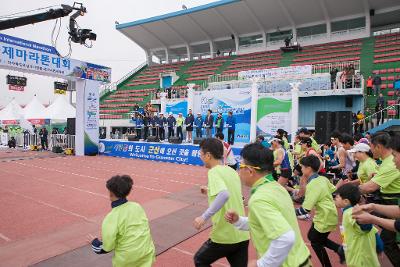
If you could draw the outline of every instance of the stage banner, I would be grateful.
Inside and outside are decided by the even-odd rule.
[[[281,128],[288,132],[290,135],[291,131],[291,108],[292,110],[291,96],[260,96],[258,100],[257,119],[257,135],[263,135],[269,138],[273,137],[276,133],[277,129]]]
[[[310,65],[305,65],[303,66],[297,66],[285,67],[266,69],[255,70],[243,71],[239,72],[238,75],[239,79],[263,78],[278,78],[288,76],[294,76],[311,75],[312,73],[312,66]]]
[[[194,93],[193,108],[193,113],[196,114],[200,112],[204,119],[209,108],[213,111],[214,123],[218,113],[221,112],[226,123],[227,114],[231,110],[236,120],[235,137],[235,143],[248,143],[250,140],[250,131],[251,109],[251,88],[237,88],[235,89],[216,90],[206,91],[199,91]],[[225,129],[224,134],[227,138],[227,129]]]
[[[184,100],[180,101],[168,102],[166,104],[166,112],[167,114],[171,112],[175,115],[177,115],[180,113],[182,113],[184,117],[185,116],[188,114],[188,104],[186,100]]]
[[[85,155],[93,155],[98,154],[99,130],[99,96],[98,83],[90,80],[85,80],[84,97],[84,104],[85,108],[84,121],[84,151]]]
[[[107,140],[100,140],[99,149],[99,153],[102,155],[119,157],[128,158],[150,160],[164,162],[194,165],[202,166],[203,164],[200,158],[200,149],[198,145],[184,145],[180,144],[158,143],[135,142]],[[238,161],[239,159],[241,148],[233,148],[232,150]]]
[[[10,69],[22,71],[26,70],[40,74],[63,77],[67,76],[104,82],[111,82],[111,69],[107,67],[67,58],[62,58],[54,47],[38,43],[15,37],[3,34],[0,34],[0,66]]]

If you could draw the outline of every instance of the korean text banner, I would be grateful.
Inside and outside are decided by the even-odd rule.
[[[99,149],[100,154],[110,156],[139,159],[151,160],[164,162],[203,166],[200,156],[200,148],[196,145],[182,145],[162,143],[131,142],[125,141],[100,140]],[[236,156],[240,155],[241,148],[233,148],[233,152]]]
[[[257,117],[257,135],[263,135],[267,137],[271,137],[275,135],[278,128],[285,129],[290,135],[291,131],[291,113],[292,107],[291,96],[260,96],[258,100]]]
[[[267,69],[255,70],[243,71],[238,73],[239,78],[243,79],[260,78],[276,78],[288,76],[309,75],[313,74],[312,73],[312,66],[310,65],[303,65],[305,66],[300,66],[284,67]]]
[[[97,82],[90,80],[85,80],[84,97],[85,112],[84,117],[84,149],[85,155],[91,155],[98,154],[99,127],[99,93],[98,86]]]
[[[166,106],[166,112],[167,114],[171,112],[175,115],[177,115],[180,113],[182,113],[185,117],[188,112],[188,104],[186,100],[182,100],[184,101],[171,102],[167,103]]]
[[[231,110],[236,121],[235,134],[235,142],[242,143],[248,143],[250,140],[250,131],[251,109],[251,88],[235,88],[237,89],[216,90],[195,92],[194,98],[193,111],[194,114],[201,113],[204,119],[209,108],[213,111],[214,119],[214,123],[218,113],[221,112],[226,123],[227,114]],[[224,135],[227,136],[227,129],[224,130]]]
[[[111,68],[84,62],[78,60],[60,57],[60,56],[54,47],[3,34],[0,34],[0,66],[21,71],[25,70],[39,74],[66,78],[66,77],[87,79],[105,82],[111,82]]]

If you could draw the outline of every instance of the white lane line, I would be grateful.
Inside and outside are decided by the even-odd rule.
[[[15,172],[10,172],[0,169],[0,171],[6,173],[23,177],[28,178],[30,178],[38,181],[43,182],[61,187],[63,188],[67,188],[75,190],[86,193],[104,198],[109,199],[109,196],[102,194],[90,191],[75,187],[62,184],[50,181],[45,179],[39,178],[32,176],[30,176]]]
[[[10,239],[4,235],[5,234],[0,233],[0,239],[2,239],[6,241],[7,242],[11,241],[11,239]]]
[[[142,177],[148,179],[153,179],[159,181],[166,181],[176,183],[185,184],[190,185],[201,186],[201,184],[189,182],[182,181],[171,179],[166,179],[166,180],[154,177],[151,177],[151,174],[143,175],[141,175],[135,174],[135,177]],[[93,170],[100,171],[110,172],[114,174],[115,174],[115,171],[114,170],[98,168],[97,167],[81,166],[82,167]],[[60,163],[68,167],[73,167],[72,165],[64,163]],[[136,170],[137,170],[140,168],[134,167],[127,167]],[[165,173],[153,169],[154,172],[163,173]],[[190,175],[184,174],[185,177],[186,176],[192,176],[194,175]],[[183,174],[179,174],[182,175],[184,175]]]
[[[96,225],[96,221],[92,220],[91,220],[85,216],[79,214],[62,208],[46,202],[30,197],[26,196],[27,195],[22,194],[9,190],[8,190],[1,188],[0,190],[2,190],[6,192],[11,193],[18,196],[35,202],[49,207],[57,210],[68,214],[82,219],[88,222],[95,223]]]
[[[69,175],[73,175],[81,177],[85,177],[99,181],[103,181],[104,182],[108,180],[106,179],[87,175],[79,174],[71,172],[60,171],[60,170],[43,167],[34,165],[27,164],[19,162],[12,162],[26,167],[32,167],[42,169],[48,171],[54,171],[60,173]],[[133,185],[133,187],[145,189],[151,191],[153,191],[160,192],[169,194],[173,192],[170,192],[165,190],[152,188],[143,186],[135,185]]]
[[[171,250],[175,250],[186,255],[193,256],[194,256],[194,254],[188,251],[184,250],[174,247],[172,248],[171,249]],[[217,263],[219,262],[215,263],[215,265],[223,266],[225,267],[230,266],[222,263]]]

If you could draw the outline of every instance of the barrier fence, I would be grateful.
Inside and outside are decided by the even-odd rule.
[[[9,142],[13,136],[16,142],[17,147],[29,148],[31,146],[41,146],[41,138],[39,134],[33,134],[23,133],[15,134],[1,133],[1,145],[6,146],[8,145],[8,140]],[[51,150],[55,147],[60,147],[63,149],[70,148],[75,149],[75,135],[55,134],[49,134],[47,140],[48,149]]]

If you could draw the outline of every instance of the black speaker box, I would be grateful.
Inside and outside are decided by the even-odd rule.
[[[328,111],[319,111],[315,113],[315,138],[318,144],[323,144],[330,140],[330,136],[335,127],[334,123],[335,121],[335,113]]]
[[[59,146],[56,146],[52,147],[52,152],[55,153],[62,153],[63,151],[63,149]]]
[[[148,136],[147,138],[147,142],[160,142],[160,139],[156,136]]]
[[[169,143],[177,144],[181,144],[182,142],[182,140],[178,137],[171,137],[168,139]]]
[[[353,123],[352,116],[352,112],[350,111],[339,111],[335,112],[335,131],[337,131],[342,134],[345,133],[352,135],[352,121]]]
[[[67,124],[68,134],[73,135],[75,135],[76,134],[75,129],[76,119],[74,118],[67,118]]]
[[[139,141],[140,139],[138,136],[134,135],[129,135],[127,137],[129,142],[130,141]]]
[[[193,144],[198,145],[201,143],[204,138],[194,138],[193,140]]]

